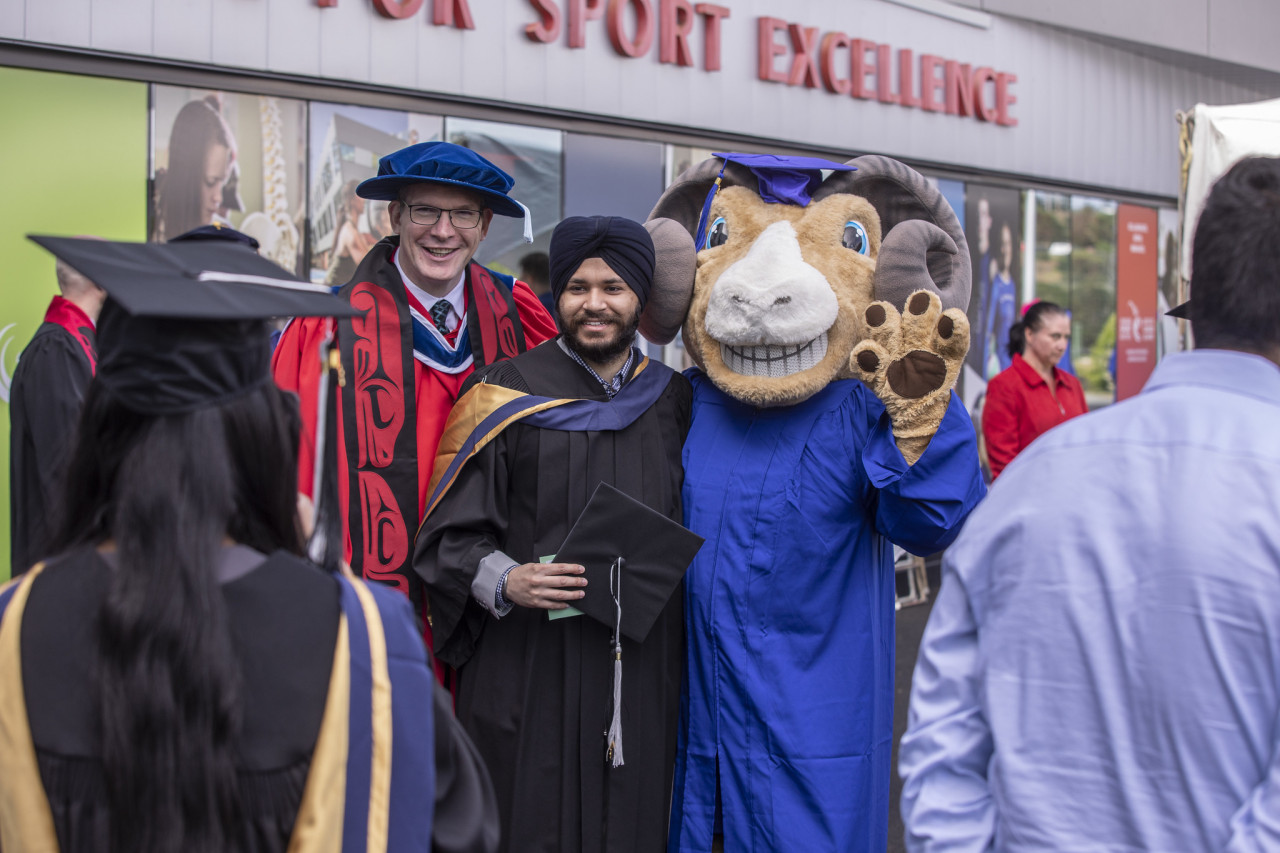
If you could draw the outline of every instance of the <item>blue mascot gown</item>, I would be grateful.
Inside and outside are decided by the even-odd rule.
[[[710,851],[713,833],[723,832],[726,851],[883,851],[886,846],[893,720],[895,593],[891,541],[918,555],[935,552],[954,540],[966,515],[985,493],[971,419],[954,393],[937,434],[916,464],[908,467],[893,439],[888,413],[868,388],[857,380],[838,380],[798,406],[758,409],[727,396],[695,369],[692,427],[684,447],[686,525],[707,540],[686,576],[687,664],[669,851]]]

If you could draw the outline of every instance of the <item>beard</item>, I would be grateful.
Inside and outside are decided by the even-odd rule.
[[[633,345],[637,332],[641,311],[638,306],[633,313],[625,319],[612,312],[598,312],[580,311],[572,317],[561,317],[564,338],[568,346],[589,362],[606,363],[626,352]],[[609,324],[616,330],[616,334],[612,339],[598,342],[586,342],[582,340],[580,333],[582,326],[591,321],[603,321]]]

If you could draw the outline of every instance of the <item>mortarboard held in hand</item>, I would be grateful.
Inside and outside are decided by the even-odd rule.
[[[574,603],[576,609],[614,629],[621,608],[621,634],[636,642],[643,642],[702,544],[704,540],[681,525],[603,481],[598,486],[555,556],[555,562],[582,564],[587,584],[584,598]],[[621,583],[620,604],[611,593],[611,569],[619,559]]]
[[[613,718],[606,736],[606,759],[614,768],[624,764],[621,727],[622,636],[642,643],[704,541],[678,523],[601,481],[554,558],[559,562],[581,564],[588,582],[584,597],[575,604],[583,613],[609,626],[613,631],[614,672],[613,683]]]

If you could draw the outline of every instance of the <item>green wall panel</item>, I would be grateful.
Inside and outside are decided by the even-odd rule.
[[[146,235],[148,124],[147,84],[141,83],[0,67],[0,256],[4,261],[0,269],[0,477],[0,580],[10,575],[9,382],[17,359],[41,321],[50,299],[57,294],[53,257],[25,239],[25,234],[95,235],[111,239],[144,240]]]

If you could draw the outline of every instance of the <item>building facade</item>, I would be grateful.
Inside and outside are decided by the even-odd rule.
[[[1266,0],[1087,0],[1067,5],[1040,0],[720,0],[716,3],[687,0],[0,0],[0,248],[8,262],[0,280],[0,400],[7,409],[8,378],[54,289],[51,259],[23,239],[28,232],[94,234],[123,240],[171,236],[191,221],[224,221],[256,235],[272,259],[321,281],[331,265],[344,182],[369,174],[384,150],[414,141],[447,139],[474,147],[516,176],[515,195],[533,210],[535,245],[521,243],[519,223],[496,220],[480,260],[511,270],[568,214],[609,213],[643,219],[663,188],[683,167],[723,149],[810,154],[842,160],[868,152],[898,157],[936,179],[964,223],[974,258],[974,345],[964,383],[965,402],[978,409],[986,379],[1005,364],[1003,337],[1022,304],[1046,297],[1072,310],[1074,338],[1069,364],[1083,379],[1093,406],[1133,393],[1179,330],[1159,309],[1179,297],[1169,264],[1179,173],[1177,112],[1199,103],[1237,103],[1280,97],[1280,60],[1265,36],[1280,30],[1280,5]],[[381,236],[380,208],[367,206],[360,229]],[[0,417],[0,458],[7,458],[7,417]],[[0,538],[7,539],[8,506],[0,503]]]

